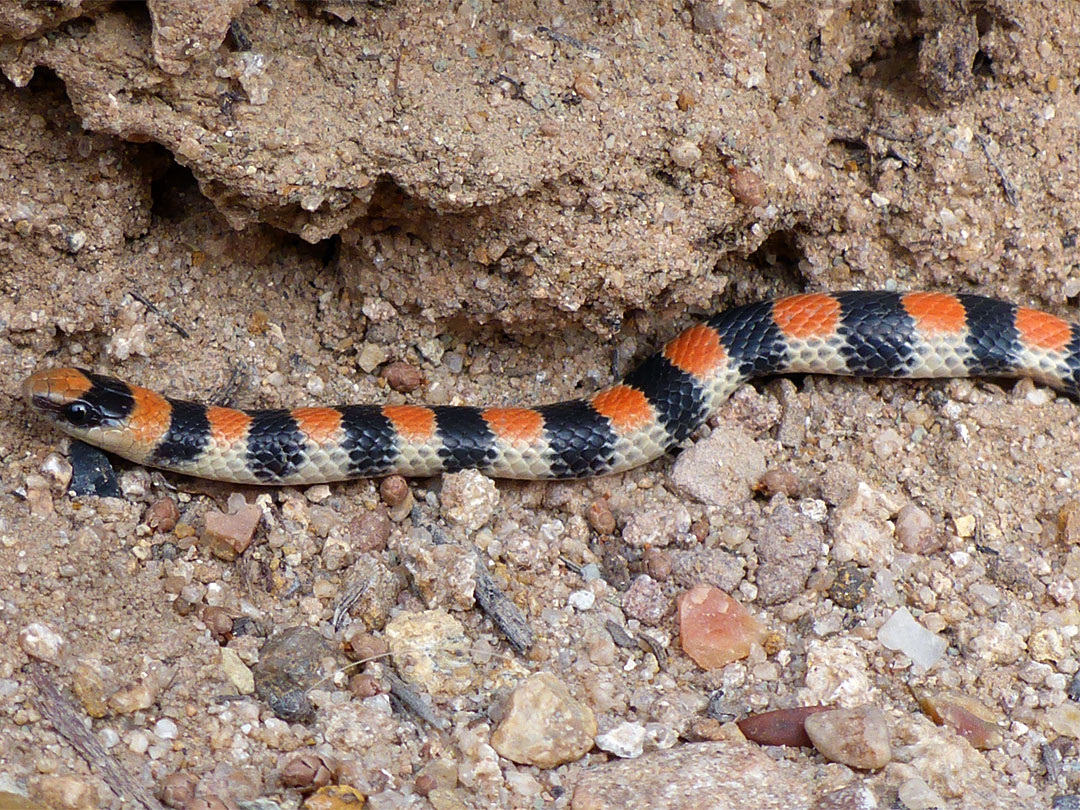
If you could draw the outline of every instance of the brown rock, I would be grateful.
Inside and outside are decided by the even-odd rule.
[[[999,716],[974,698],[954,693],[935,693],[920,689],[914,691],[921,708],[936,724],[950,727],[977,749],[984,750],[999,747],[1004,739],[998,724]]]
[[[301,751],[291,753],[284,757],[279,766],[281,784],[298,790],[302,793],[313,791],[328,785],[332,779],[334,764],[313,751]]]
[[[167,775],[158,788],[158,796],[162,803],[169,807],[181,810],[186,807],[194,798],[198,779],[193,774],[178,772]]]
[[[739,602],[717,588],[701,585],[681,594],[678,599],[679,625],[682,649],[703,669],[715,669],[749,655],[752,645],[763,643],[766,633],[762,626]]]
[[[167,533],[172,531],[179,520],[180,514],[177,504],[171,497],[165,497],[157,500],[148,507],[142,521],[155,532]]]
[[[586,518],[591,528],[600,535],[610,535],[614,533],[616,528],[616,521],[613,513],[605,499],[597,499],[590,504],[586,512]]]
[[[256,529],[262,518],[262,511],[258,506],[247,504],[238,507],[236,511],[228,514],[215,510],[208,511],[205,516],[205,524],[201,539],[213,555],[225,561],[233,561],[250,546]]]
[[[391,389],[404,393],[409,393],[420,387],[425,379],[419,370],[405,362],[397,361],[389,364],[384,370],[383,375]]]
[[[809,747],[813,745],[804,728],[805,719],[811,715],[823,711],[828,711],[831,707],[818,705],[812,706],[785,708],[754,715],[737,721],[737,725],[747,739],[763,745],[801,747]]]
[[[410,494],[409,486],[405,478],[399,475],[386,476],[380,483],[379,488],[380,498],[390,507],[395,507],[401,505]]]
[[[385,508],[379,506],[371,511],[367,512],[352,520],[348,527],[348,538],[350,546],[359,553],[382,551],[385,547],[391,533],[392,525]]]
[[[1080,500],[1070,500],[1061,507],[1058,514],[1058,536],[1062,543],[1068,546],[1080,545]]]
[[[384,640],[367,632],[362,623],[354,622],[346,628],[343,638],[343,646],[346,656],[353,661],[365,661],[376,660],[387,653],[388,646]]]
[[[349,681],[349,688],[353,695],[360,699],[376,696],[384,691],[379,682],[374,676],[366,673],[361,673],[351,677]]]
[[[741,204],[748,207],[760,206],[765,202],[766,196],[765,186],[761,178],[757,173],[750,169],[738,167],[729,167],[729,188],[733,197]]]
[[[97,661],[81,660],[75,667],[72,674],[72,691],[79,700],[87,714],[94,718],[103,718],[107,712],[106,685],[104,673]]]
[[[71,775],[47,775],[41,777],[34,790],[35,797],[52,810],[95,810],[99,805],[98,792],[94,786]]]
[[[201,612],[201,619],[217,643],[225,643],[232,637],[233,619],[224,609],[218,606],[205,606]]]
[[[653,580],[660,581],[667,579],[672,574],[672,562],[671,555],[663,550],[649,547],[645,551],[642,559],[646,572]]]
[[[774,468],[768,470],[758,482],[755,488],[767,498],[771,498],[777,494],[783,494],[789,498],[798,496],[801,490],[801,483],[795,474],[784,468]]]

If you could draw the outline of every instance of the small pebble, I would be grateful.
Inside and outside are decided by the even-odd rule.
[[[780,468],[774,468],[767,471],[759,480],[755,488],[767,498],[771,498],[775,495],[782,494],[790,498],[798,497],[801,491],[801,483],[795,474],[786,469]]]
[[[655,580],[660,581],[666,580],[672,573],[672,558],[670,554],[663,550],[650,547],[644,551],[642,559],[647,574]]]
[[[175,722],[169,718],[162,718],[155,723],[154,728],[154,734],[159,738],[165,740],[172,740],[177,738],[178,734],[178,728]]]
[[[491,737],[491,745],[500,755],[520,764],[551,768],[577,760],[593,747],[597,731],[595,716],[589,707],[575,699],[556,676],[547,672],[538,672],[520,683],[509,696],[502,720]]]
[[[642,755],[646,736],[646,729],[640,723],[624,722],[606,732],[597,736],[595,741],[598,748],[613,754],[620,758],[634,758]]]
[[[680,595],[678,599],[678,619],[682,649],[703,669],[715,669],[748,656],[754,644],[763,644],[766,634],[764,628],[741,604],[724,592],[710,586],[700,585]]]
[[[259,652],[259,659],[252,669],[256,694],[267,703],[277,716],[287,722],[305,722],[314,714],[306,695],[307,691],[330,674],[323,667],[324,660],[336,658],[335,651],[319,633],[310,627],[298,626],[285,629],[266,640]]]
[[[351,661],[364,661],[377,660],[385,655],[388,650],[388,645],[384,640],[368,632],[362,622],[353,622],[346,628],[343,638],[343,648],[346,655]]]
[[[901,783],[897,791],[897,797],[906,810],[937,810],[946,806],[945,800],[927,784],[925,780],[918,776],[914,776]]]
[[[684,139],[676,142],[669,147],[669,154],[673,162],[677,165],[683,168],[692,168],[702,156],[702,152],[698,145],[692,141]]]
[[[168,533],[174,529],[181,516],[176,502],[170,497],[164,497],[153,502],[147,509],[143,517],[143,522],[155,532]]]
[[[923,510],[917,506],[909,503],[902,507],[896,516],[895,527],[896,539],[900,546],[908,553],[926,555],[939,550],[944,546],[944,536],[936,531],[932,518]]]
[[[935,693],[928,690],[915,690],[915,695],[922,709],[935,723],[951,728],[966,739],[975,749],[986,750],[1000,746],[1004,740],[1003,736],[998,726],[998,716],[984,705],[975,699],[964,695],[945,693]]]
[[[236,651],[224,646],[221,650],[221,666],[226,676],[236,689],[239,694],[252,694],[255,688],[254,675],[250,668],[243,662]]]
[[[595,595],[591,590],[583,589],[572,592],[567,599],[567,604],[580,612],[591,610],[595,603]]]
[[[19,645],[26,654],[37,659],[54,664],[59,661],[66,643],[63,637],[54,629],[43,623],[31,623],[19,631]]]
[[[856,608],[863,603],[870,593],[873,582],[871,577],[867,571],[853,562],[839,563],[835,568],[835,577],[827,592],[828,596],[840,607],[851,609]]]
[[[201,610],[200,618],[207,627],[215,641],[221,644],[225,643],[232,637],[233,625],[233,620],[226,610],[218,606],[207,606]]]
[[[329,784],[333,775],[333,765],[314,751],[301,751],[288,754],[279,765],[281,784],[287,787],[294,788],[303,793],[314,791]]]
[[[353,519],[348,525],[347,534],[349,545],[358,552],[378,552],[385,549],[392,530],[392,524],[385,508],[378,506],[376,508]]]
[[[499,502],[499,492],[493,480],[477,470],[464,470],[460,472],[443,475],[440,502],[440,513],[444,519],[470,533],[475,532],[486,524],[492,517]]]
[[[208,511],[205,516],[204,528],[201,539],[213,555],[227,562],[233,561],[249,547],[262,517],[262,509],[256,505],[244,503],[240,506],[230,498],[230,513],[225,513],[215,510]]]
[[[646,573],[635,578],[622,598],[622,607],[627,616],[637,619],[649,625],[658,625],[670,611],[671,607],[670,599],[665,593],[663,587]]]
[[[90,783],[69,775],[43,775],[37,783],[35,791],[36,798],[52,810],[96,810],[100,805],[96,788]]]
[[[762,205],[766,199],[766,190],[765,185],[761,177],[751,169],[740,167],[729,167],[729,190],[737,202],[748,207],[754,207]]]
[[[118,498],[122,495],[114,469],[104,451],[80,441],[73,441],[69,453],[69,457],[73,470],[70,491],[77,496],[90,496]]]
[[[194,799],[198,779],[192,774],[176,772],[168,775],[161,783],[158,789],[158,796],[162,803],[171,808],[182,810]]]
[[[463,694],[473,688],[478,673],[469,654],[471,645],[461,622],[444,610],[435,609],[418,612],[399,613],[385,625],[385,636],[391,659],[402,677],[435,696],[454,696]]]
[[[407,363],[400,361],[391,362],[382,373],[390,388],[398,392],[409,393],[420,387],[424,380],[420,371]]]
[[[157,698],[157,689],[152,687],[148,681],[144,680],[116,691],[108,698],[108,707],[117,714],[129,714],[150,708],[155,702]]]
[[[58,453],[53,452],[48,454],[41,466],[40,470],[46,477],[50,478],[61,492],[67,491],[72,479],[73,471],[71,463]]]
[[[1061,507],[1058,513],[1058,535],[1061,542],[1067,546],[1080,545],[1080,500],[1069,500]]]
[[[862,706],[851,709],[837,709],[813,714],[806,718],[804,727],[814,746],[826,759],[862,770],[872,770],[884,767],[891,759],[891,751],[888,725],[884,713],[875,706]]]
[[[586,518],[590,526],[598,535],[613,535],[616,528],[616,521],[614,515],[605,499],[597,499],[590,504],[586,512]]]
[[[945,653],[948,643],[945,639],[928,630],[916,621],[906,607],[898,610],[879,628],[877,636],[879,642],[888,649],[900,651],[913,660],[917,671],[924,671],[935,665]]]
[[[318,789],[315,793],[308,797],[302,806],[307,810],[359,810],[365,805],[365,796],[355,788],[347,785],[328,785]]]
[[[690,91],[686,89],[681,89],[676,100],[676,105],[680,111],[687,111],[696,105],[697,100],[694,94]]]
[[[383,692],[379,682],[374,676],[366,673],[361,673],[351,677],[349,681],[349,690],[356,697],[360,699],[365,699],[379,694]]]
[[[392,475],[385,478],[380,482],[379,489],[380,496],[387,506],[394,507],[401,505],[411,493],[407,482],[405,478],[399,475]]]

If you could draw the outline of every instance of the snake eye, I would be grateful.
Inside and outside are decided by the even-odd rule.
[[[77,427],[86,427],[91,425],[100,420],[100,416],[95,408],[83,401],[73,401],[65,407],[63,412],[65,420],[70,424]]]

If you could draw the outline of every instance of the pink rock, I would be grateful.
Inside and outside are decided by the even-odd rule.
[[[726,593],[714,587],[699,585],[680,595],[678,602],[680,635],[683,650],[703,669],[714,669],[748,656],[753,644],[761,644],[765,637],[765,629],[742,605]]]

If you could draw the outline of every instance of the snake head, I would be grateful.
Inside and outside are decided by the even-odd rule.
[[[107,436],[124,426],[135,405],[131,389],[120,380],[75,368],[61,368],[38,372],[26,378],[21,385],[23,395],[31,409],[45,417],[61,430],[73,436],[108,448]]]

